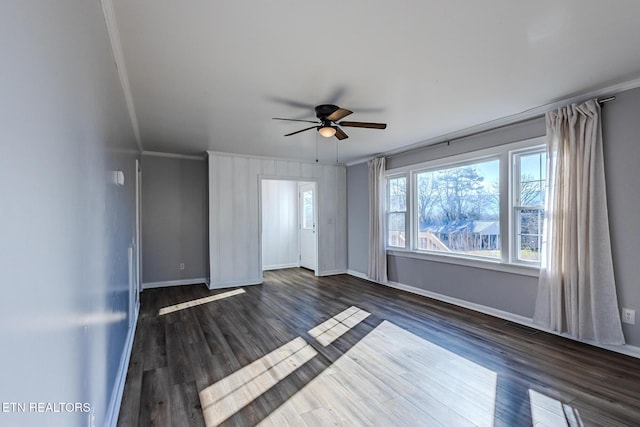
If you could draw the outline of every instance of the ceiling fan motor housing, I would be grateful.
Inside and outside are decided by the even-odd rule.
[[[323,104],[315,107],[316,115],[316,117],[322,121],[326,121],[328,116],[329,116],[339,109],[339,107],[335,105],[327,104]]]

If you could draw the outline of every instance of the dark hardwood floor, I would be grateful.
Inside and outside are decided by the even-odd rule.
[[[295,426],[350,425],[472,425],[529,426],[533,425],[640,426],[640,360],[540,332],[510,326],[503,320],[343,275],[319,278],[304,269],[265,272],[264,285],[209,291],[204,285],[145,290],[141,296],[141,309],[118,422],[118,426],[290,425]]]

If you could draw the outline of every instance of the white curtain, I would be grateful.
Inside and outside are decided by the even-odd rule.
[[[612,260],[607,208],[600,113],[600,107],[596,100],[591,100],[579,105],[574,104],[546,114],[548,146],[548,187],[544,228],[545,242],[543,246],[538,293],[534,317],[536,323],[558,332],[565,332],[578,339],[591,340],[604,344],[624,344],[618,307]]]
[[[369,254],[368,277],[371,280],[380,283],[387,283],[387,268],[385,242],[385,157],[372,159],[368,163],[369,197],[370,202],[369,207],[369,218],[370,222],[369,235]]]

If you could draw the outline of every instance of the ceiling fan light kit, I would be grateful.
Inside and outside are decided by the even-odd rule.
[[[336,132],[337,132],[335,127],[328,125],[327,126],[323,126],[318,129],[318,131],[320,135],[326,138],[330,138],[334,136],[335,136]]]
[[[322,137],[329,138],[334,136],[340,141],[349,137],[339,126],[348,127],[356,127],[374,129],[386,129],[386,123],[354,122],[349,121],[337,122],[352,113],[352,111],[330,104],[323,104],[315,107],[316,116],[318,121],[278,118],[272,118],[275,120],[293,121],[311,123],[315,123],[316,125],[284,135],[290,136],[312,129],[316,129]]]

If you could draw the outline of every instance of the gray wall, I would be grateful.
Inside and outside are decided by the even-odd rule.
[[[262,191],[261,195],[262,209],[262,263],[265,270],[271,269],[286,268],[299,265],[298,201],[298,181],[272,180],[264,179],[262,183]]]
[[[208,182],[207,161],[144,155],[142,159],[142,269],[144,286],[158,286],[175,284],[183,281],[197,283],[202,283],[208,276]],[[180,270],[180,263],[184,263],[184,270]]]
[[[0,242],[0,283],[3,287],[0,302],[0,365],[3,369],[0,385],[0,402],[86,402],[92,405],[96,426],[104,425],[128,331],[129,276],[128,251],[135,235],[135,163],[137,149],[108,39],[100,1],[4,1],[0,15],[0,54],[3,59],[0,69]],[[0,425],[41,426],[87,426],[90,414],[20,414],[0,413]],[[125,186],[110,184],[110,171],[124,171]]]
[[[620,307],[627,307],[640,310],[640,287],[638,281],[640,270],[637,253],[640,248],[640,224],[637,219],[640,208],[640,168],[636,165],[640,155],[640,88],[615,95],[618,99],[603,106],[603,128],[609,212],[614,263]],[[417,259],[388,255],[389,280],[530,318],[533,314],[538,278]],[[387,165],[389,169],[418,163],[467,151],[544,135],[545,131],[544,118],[512,125],[437,147],[420,149],[388,158]],[[367,252],[368,231],[357,222],[364,217],[368,203],[367,192],[354,190],[366,182],[366,164],[349,166],[347,173],[349,194],[349,268],[365,274],[367,269],[366,259],[352,262],[351,254],[356,257]],[[640,321],[637,325],[622,325],[629,345],[640,346]]]
[[[640,88],[618,94],[615,101],[606,104],[603,108],[603,135],[610,230],[615,274],[620,308],[627,307],[637,310],[636,325],[623,325],[623,330],[628,343],[640,346],[640,264],[639,260],[640,242],[640,170],[638,163],[640,156]]]
[[[534,119],[511,125],[502,127],[476,135],[456,140],[450,143],[450,145],[443,144],[432,147],[426,147],[395,155],[387,158],[386,165],[386,169],[392,169],[467,152],[474,151],[518,141],[542,136],[546,134],[545,121],[542,116],[541,118]]]
[[[347,168],[347,201],[348,223],[348,270],[366,275],[368,268],[368,251],[369,217],[368,176],[368,168],[367,163],[361,163]]]
[[[538,279],[534,277],[465,266],[396,256],[388,255],[388,276],[389,280],[462,300],[531,318],[533,314],[534,303],[536,296]]]

